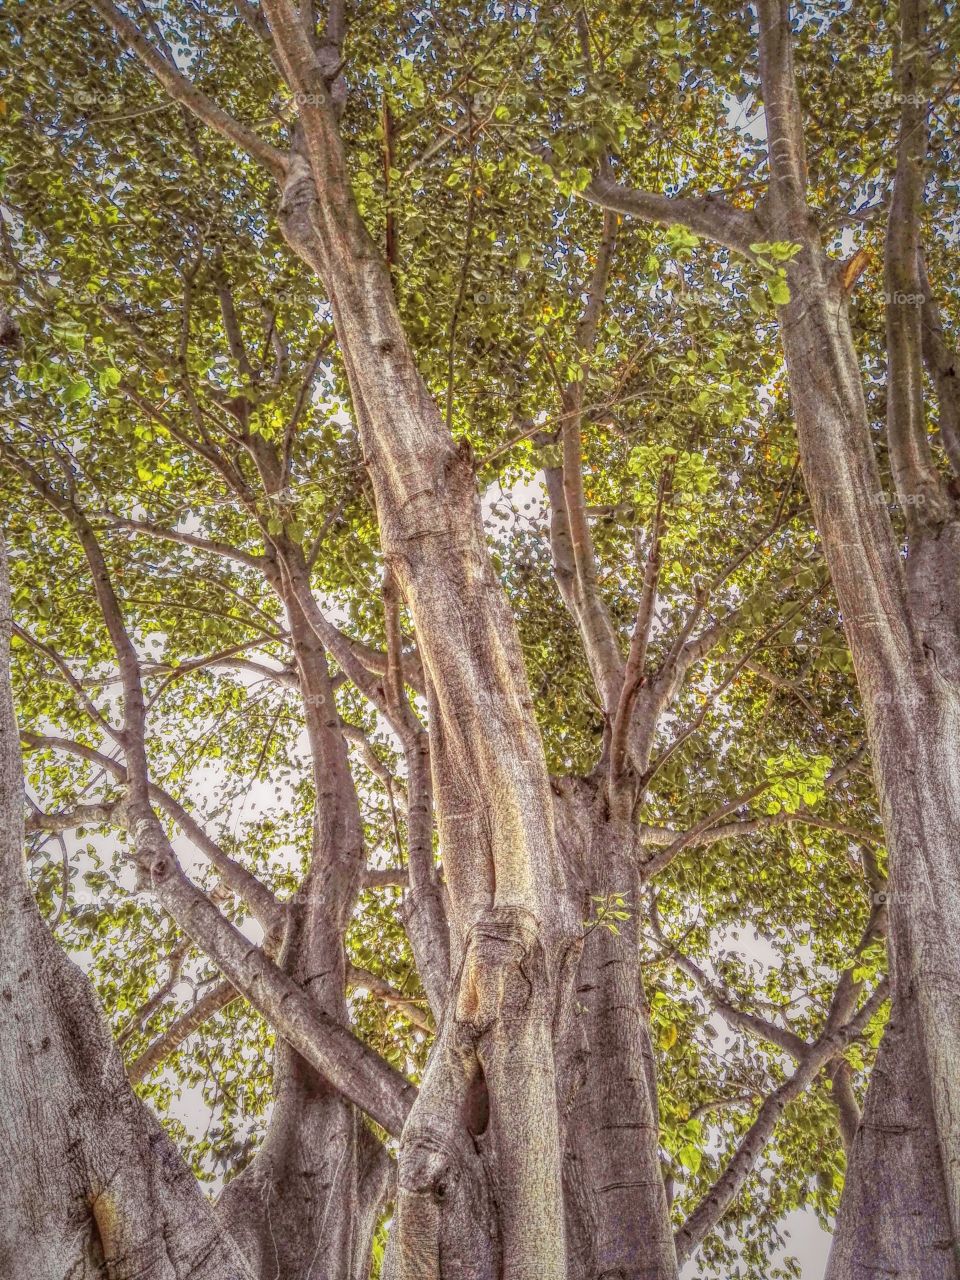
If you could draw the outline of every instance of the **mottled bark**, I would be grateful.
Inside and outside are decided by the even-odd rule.
[[[424,1278],[456,1275],[447,1260],[448,1191],[472,1164],[472,1150],[481,1154],[494,1198],[503,1276],[510,1280],[563,1280],[566,1268],[562,1218],[561,1157],[552,1030],[573,968],[566,961],[579,931],[570,912],[555,847],[550,788],[513,620],[487,554],[473,469],[468,452],[454,443],[414,364],[393,298],[388,270],[362,224],[350,191],[333,109],[291,5],[275,0],[264,7],[290,86],[303,96],[302,147],[290,157],[280,225],[292,249],[321,277],[328,293],[376,498],[383,554],[413,617],[426,679],[434,798],[450,903],[451,943],[459,969],[428,1072],[401,1142],[398,1210],[399,1274]]]
[[[949,1221],[942,1167],[915,1010],[900,999],[894,1005],[872,1073],[865,1110],[849,1156],[846,1182],[827,1273],[828,1280],[865,1280],[873,1276],[921,1277],[925,1280],[955,1280],[958,1274]]]
[[[363,1264],[368,1237],[358,1237],[358,1230],[376,1216],[385,1188],[385,1177],[362,1188],[360,1157],[362,1123],[352,1105],[288,1044],[278,1041],[274,1066],[274,1103],[266,1135],[251,1164],[227,1186],[218,1204],[222,1216],[261,1276],[290,1280],[312,1275],[349,1280],[367,1280],[355,1267]],[[359,887],[364,858],[362,824],[325,654],[295,598],[286,604],[311,755],[316,800],[310,868],[301,890],[288,908],[288,923],[280,964],[328,1017],[346,1028],[346,960],[343,941]],[[368,1132],[367,1145],[377,1140]],[[298,558],[298,547],[287,551]],[[391,1162],[383,1151],[387,1171]]]

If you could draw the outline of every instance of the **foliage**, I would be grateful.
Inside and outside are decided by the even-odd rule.
[[[604,757],[606,726],[578,637],[553,578],[543,470],[557,467],[565,388],[585,384],[583,477],[603,596],[625,650],[638,608],[660,478],[671,471],[649,663],[657,669],[710,585],[709,619],[727,625],[660,722],[641,823],[682,833],[734,797],[733,819],[811,814],[821,825],[782,822],[683,851],[654,884],[661,930],[737,1005],[815,1039],[841,972],[873,983],[886,964],[880,947],[857,951],[870,911],[878,822],[847,650],[802,491],[771,308],[787,302],[786,268],[797,246],[759,241],[748,264],[684,231],[619,220],[611,280],[592,352],[578,348],[578,326],[602,234],[600,214],[580,198],[601,160],[641,187],[694,194],[723,188],[745,207],[764,167],[750,31],[740,11],[683,0],[664,15],[660,6],[375,5],[361,0],[352,8],[345,133],[359,207],[381,245],[391,236],[393,289],[427,384],[473,451],[493,560],[516,619],[550,769],[558,776],[588,775]],[[86,10],[16,6],[1,20],[15,70],[2,101],[4,282],[24,340],[2,384],[3,438],[54,482],[69,486],[98,530],[146,675],[151,775],[281,898],[295,893],[308,862],[314,801],[302,705],[277,676],[291,667],[290,636],[280,603],[255,564],[216,552],[223,543],[250,559],[277,535],[305,548],[317,600],[348,636],[379,651],[386,645],[377,521],[327,300],[279,239],[275,192],[255,165],[178,109]],[[85,965],[130,1061],[215,979],[210,963],[192,947],[166,1000],[138,1022],[183,938],[134,887],[121,834],[107,826],[30,836],[36,895],[59,941]],[[642,964],[657,1051],[664,1165],[675,1179],[677,1221],[704,1195],[786,1068],[782,1050],[722,1022],[711,1000],[648,931]],[[66,526],[7,468],[2,474],[18,626],[14,675],[23,728],[108,750],[84,700],[115,711],[114,661],[84,561]],[[826,237],[839,251],[876,243],[873,224],[846,216],[886,194],[896,114],[890,91],[890,19],[880,6],[806,7],[797,50],[813,127],[808,166]],[[261,1137],[269,1108],[271,1031],[237,1004],[210,1021],[141,1086],[203,1179],[221,1181],[242,1168]],[[772,1276],[784,1215],[805,1205],[830,1224],[842,1184],[844,1159],[824,1077],[785,1113],[773,1142],[701,1258],[701,1275]],[[152,7],[159,34],[218,102],[277,142],[290,137],[295,105],[253,36],[226,5],[170,2]],[[348,726],[371,866],[400,868],[406,857],[398,744],[349,680],[339,681],[336,710]],[[395,889],[362,893],[346,941],[350,960],[425,1008]],[[46,812],[120,795],[104,768],[45,745],[28,753],[30,797]],[[430,1036],[373,991],[351,997],[351,1021],[366,1041],[416,1080],[424,1067]],[[878,274],[868,267],[853,314],[879,410],[883,375]],[[938,113],[931,152],[930,223],[955,194],[956,117]],[[265,442],[291,441],[283,488],[268,493],[237,441],[237,414]],[[595,894],[584,929],[647,920],[652,902]],[[948,316],[957,317],[957,249],[937,232],[932,271]],[[250,494],[242,502],[190,441],[201,433],[233,460]],[[848,1052],[861,1096],[880,1027]],[[205,889],[217,879],[182,839],[183,858]],[[226,908],[259,941],[240,904]],[[836,787],[830,770],[854,762]]]

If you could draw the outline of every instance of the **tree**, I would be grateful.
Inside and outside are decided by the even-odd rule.
[[[103,1142],[97,1089],[58,1068],[68,1116],[34,1139],[20,1122],[9,1160],[17,1209],[0,1256],[32,1274],[198,1274],[367,1276],[373,1259],[390,1276],[670,1276],[701,1245],[706,1267],[729,1268],[732,1240],[754,1275],[769,1275],[781,1214],[800,1203],[832,1216],[862,1092],[883,1021],[884,864],[837,617],[796,480],[787,414],[766,332],[715,325],[702,298],[739,289],[740,267],[723,256],[702,264],[684,222],[740,249],[744,217],[710,201],[626,209],[681,224],[657,242],[575,196],[639,205],[611,188],[617,128],[602,121],[577,155],[578,112],[602,104],[590,17],[517,13],[497,28],[488,12],[353,15],[284,6],[125,12],[98,1],[99,22],[52,14],[50,29],[10,20],[18,76],[2,226],[22,358],[5,383],[4,479],[10,498],[16,684],[28,763],[38,898],[59,937],[83,956],[118,1029],[133,1080],[178,1055],[145,1089],[200,1174],[230,1177],[214,1211],[203,1199],[130,1096],[88,990],[31,913],[28,942],[72,988],[85,1019],[5,1038],[8,1115],[25,1116],[44,1086],[23,1068],[45,1036],[98,1074],[107,1061],[119,1117]],[[186,1082],[214,1078],[216,1129],[197,1143],[174,1118],[170,1071]],[[746,243],[778,300],[778,261],[805,262],[780,224]],[[730,949],[733,926],[762,930],[784,970],[759,974]],[[710,137],[724,89],[721,77],[672,130]],[[518,92],[527,129],[546,103],[556,135],[546,159],[512,125]],[[264,775],[281,785],[276,803],[239,828],[238,807]],[[105,1201],[111,1142],[126,1154],[129,1179]],[[541,474],[547,509],[526,518],[519,495]],[[37,1155],[70,1174],[69,1188],[42,1184]],[[8,726],[5,805],[20,808]],[[15,816],[6,863],[24,901]],[[87,828],[117,832],[106,847],[63,839]],[[32,1011],[51,984],[25,976],[21,999]],[[75,912],[79,865],[99,902]],[[182,1013],[171,998],[185,974],[199,995]],[[48,1224],[40,1249],[26,1225],[40,1202]],[[485,526],[477,489],[504,493]],[[62,864],[43,866],[47,837],[61,839]],[[62,54],[54,68],[40,56],[55,30]],[[637,278],[667,279],[638,304]],[[717,1013],[735,1038],[716,1053]],[[560,85],[538,83],[553,55]],[[126,900],[130,869],[146,899]]]
[[[605,207],[690,227],[761,263],[779,245],[786,260],[774,298],[777,310],[805,481],[843,617],[864,704],[890,855],[892,1016],[856,1146],[829,1275],[840,1277],[870,1265],[926,1275],[957,1275],[960,1204],[957,1116],[957,1035],[955,927],[958,779],[952,766],[957,720],[957,540],[955,355],[949,347],[923,260],[944,230],[931,215],[925,236],[923,194],[956,147],[955,117],[938,122],[936,110],[956,84],[939,78],[956,48],[955,23],[939,20],[921,0],[901,2],[894,31],[896,121],[884,192],[868,194],[870,209],[885,217],[882,249],[886,354],[886,446],[892,486],[903,515],[904,553],[892,528],[878,466],[858,354],[848,316],[849,294],[870,259],[866,246],[842,263],[824,250],[819,191],[812,193],[789,5],[761,0],[757,7],[760,92],[766,125],[768,173],[754,207],[623,190],[603,173],[585,190]],[[924,361],[939,412],[935,452]],[[930,213],[939,213],[942,194],[937,190]],[[813,20],[805,35],[825,24]]]

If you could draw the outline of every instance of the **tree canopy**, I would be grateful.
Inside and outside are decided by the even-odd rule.
[[[803,1208],[831,1230],[866,1087],[884,1025],[886,852],[852,663],[803,483],[774,310],[790,298],[791,241],[738,244],[718,208],[750,209],[768,176],[751,11],[717,5],[368,4],[347,5],[347,38],[330,79],[356,206],[386,264],[398,312],[421,374],[476,481],[492,565],[518,632],[533,710],[558,804],[633,764],[640,782],[622,824],[637,885],[596,874],[580,906],[583,952],[634,934],[656,1065],[660,1157],[676,1232],[697,1221],[717,1185],[733,1195],[694,1242],[700,1276],[799,1276],[782,1235],[787,1214]],[[224,978],[217,947],[198,944],[139,874],[128,816],[130,685],[124,682],[117,623],[139,674],[150,798],[192,883],[271,961],[283,956],[277,904],[305,902],[332,783],[321,735],[332,727],[345,745],[363,829],[355,896],[328,911],[346,950],[347,1026],[370,1054],[419,1087],[442,1015],[411,945],[410,878],[425,855],[444,891],[444,853],[410,749],[422,734],[440,751],[416,621],[380,549],[382,525],[333,297],[283,241],[271,158],[293,144],[309,101],[290,84],[257,5],[168,0],[123,11],[168,68],[240,124],[233,140],[202,121],[115,34],[110,4],[13,6],[1,19],[13,70],[2,93],[2,310],[15,330],[4,349],[0,458],[13,602],[12,677],[25,761],[30,882],[54,938],[88,973],[136,1086],[211,1195],[247,1167],[271,1125],[274,1046],[286,1033]],[[851,311],[885,481],[890,461],[879,431],[887,391],[881,246],[901,121],[896,15],[888,6],[804,4],[793,42],[808,124],[809,195],[828,247],[850,279]],[[947,334],[958,324],[956,15],[950,4],[934,15],[934,91],[923,222],[927,270]],[[613,186],[693,201],[703,231],[631,210]],[[379,1203],[371,1256],[377,1276],[394,1209],[392,1192]],[[332,695],[308,687],[301,647],[310,633]],[[394,1153],[399,1132],[374,1104],[363,1123]]]

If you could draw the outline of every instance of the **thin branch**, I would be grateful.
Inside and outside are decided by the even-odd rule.
[[[240,563],[252,568],[262,571],[267,562],[266,556],[245,552],[228,544],[173,529],[164,528],[149,521],[129,519],[110,515],[108,528],[146,534],[151,537],[176,543]]]
[[[662,472],[658,484],[656,503],[639,603],[621,690],[613,720],[610,749],[610,783],[615,786],[623,771],[629,725],[636,693],[645,679],[646,656],[656,609],[657,591],[661,566],[661,546],[664,507],[669,501],[672,484],[672,467],[667,465]]]
[[[165,1061],[193,1034],[216,1013],[225,1009],[241,998],[230,982],[222,981],[214,986],[196,1001],[192,1008],[172,1022],[162,1034],[127,1067],[127,1076],[132,1084],[140,1083]]]
[[[185,960],[193,945],[188,941],[182,941],[173,948],[168,958],[168,977],[148,1000],[143,1003],[131,1016],[117,1036],[117,1043],[121,1046],[138,1030],[145,1025],[156,1010],[160,1008],[171,993],[179,980]]]
[[[365,969],[350,964],[347,971],[348,986],[365,988],[385,1004],[395,1007],[400,1012],[415,1026],[431,1036],[435,1031],[435,1026],[431,1018],[412,1001],[393,988],[389,982]]]
[[[149,797],[163,809],[191,842],[208,860],[218,873],[223,883],[243,901],[268,936],[282,929],[285,924],[285,908],[255,876],[226,853],[175,798],[155,782],[149,784]],[[128,780],[127,770],[123,764],[93,748],[69,739],[23,730],[20,736],[26,745],[36,748],[62,751],[95,764],[125,787]]]
[[[19,624],[13,623],[12,634],[54,663],[66,683],[78,698],[84,709],[94,722],[100,726],[114,741],[121,742],[121,736],[116,728],[106,719],[86,693],[81,681],[76,677],[69,665],[55,649],[45,643],[40,641]]]
[[[767,790],[773,785],[771,780],[766,780],[747,791],[726,801],[702,819],[686,832],[680,833],[672,843],[661,853],[644,862],[641,868],[643,877],[646,881],[658,874],[673,862],[675,858],[689,846],[698,843],[699,838],[710,832],[723,817],[751,801]]]
[[[607,715],[613,718],[622,683],[623,661],[617,633],[598,586],[597,565],[584,488],[582,434],[585,411],[584,401],[616,245],[617,218],[605,212],[595,263],[585,290],[585,299],[575,338],[579,377],[563,384],[547,349],[546,353],[557,388],[562,409],[558,422],[562,451],[561,466],[545,466],[544,475],[550,506],[550,539],[556,581],[565,605],[577,624],[595,687]],[[546,423],[542,424],[537,438],[547,444],[550,440]]]
[[[656,773],[702,725],[711,706],[736,678],[752,655],[757,652],[792,620],[810,600],[824,590],[825,584],[821,584],[802,598],[794,608],[777,622],[755,642],[712,693],[711,697],[705,701],[701,710],[691,723],[678,734],[670,744],[652,763],[645,772],[641,782],[645,788]]]

